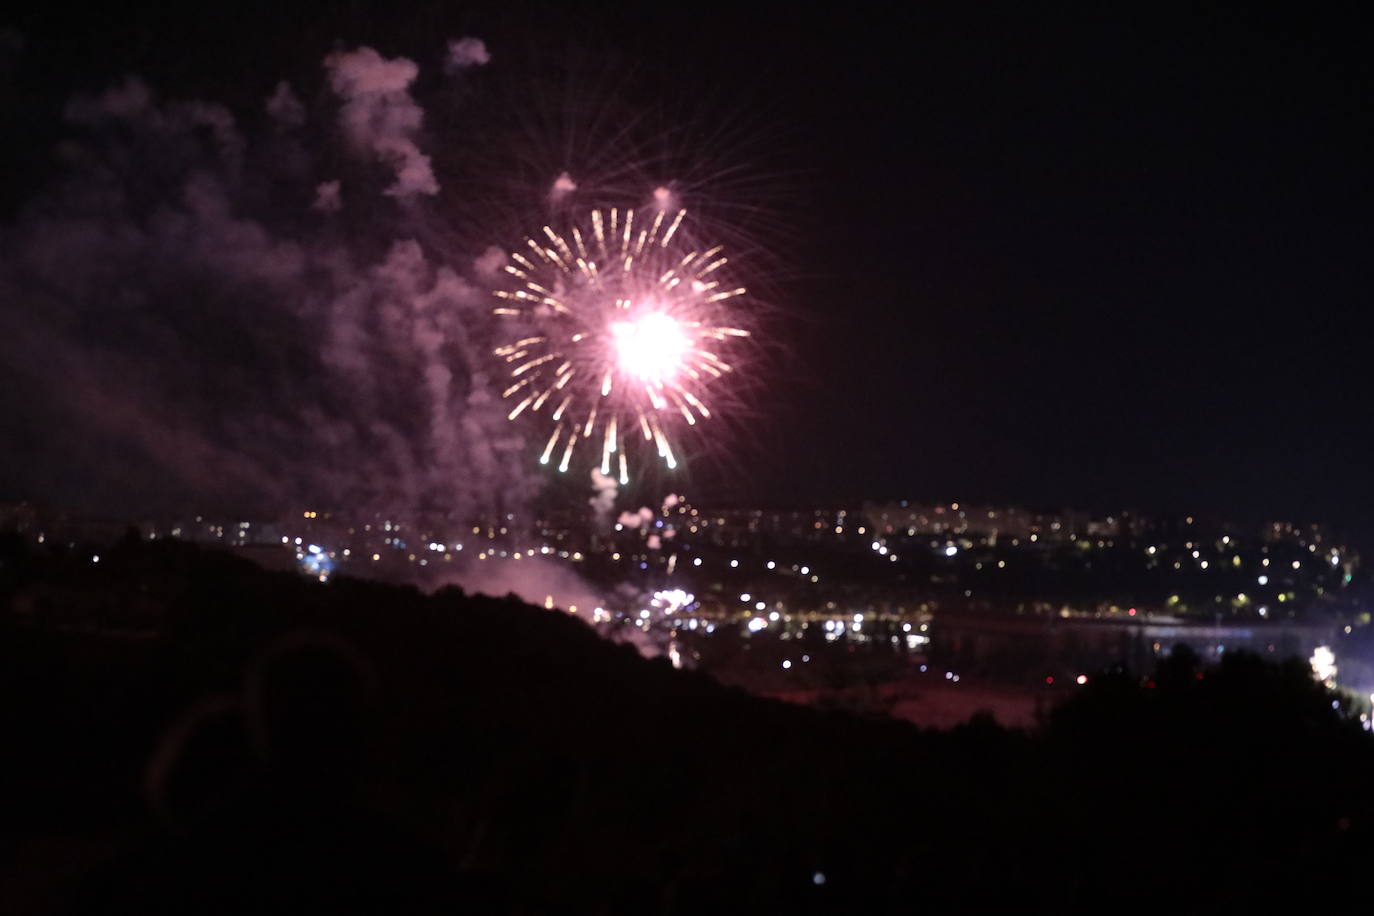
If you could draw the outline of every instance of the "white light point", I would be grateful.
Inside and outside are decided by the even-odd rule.
[[[674,379],[681,368],[684,357],[690,347],[688,337],[675,319],[661,312],[650,312],[630,321],[614,322],[611,327],[618,364],[621,370],[643,381],[662,382]]]
[[[1326,683],[1334,678],[1338,670],[1334,653],[1328,646],[1323,645],[1316,648],[1309,660],[1313,673],[1317,680]]]

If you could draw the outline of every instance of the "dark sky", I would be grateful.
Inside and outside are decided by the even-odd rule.
[[[737,13],[673,4],[635,11],[546,13],[530,5],[353,5],[237,4],[191,18],[138,17],[52,5],[13,20],[26,45],[5,96],[7,138],[22,125],[35,142],[6,150],[6,216],[43,174],[59,126],[41,119],[71,93],[137,71],[155,84],[247,106],[266,96],[279,77],[310,72],[335,42],[423,58],[440,36],[483,36],[498,67],[506,48],[547,46],[630,63],[646,91],[722,100],[746,123],[745,166],[764,176],[786,261],[775,284],[776,381],[763,396],[736,476],[704,471],[702,486],[733,499],[788,503],[882,496],[1195,512],[1236,517],[1329,520],[1372,534],[1369,413],[1374,374],[1369,361],[1374,140],[1368,27],[1353,5],[1269,15],[1237,9],[1045,15],[1026,8],[866,9],[839,3],[819,12]]]

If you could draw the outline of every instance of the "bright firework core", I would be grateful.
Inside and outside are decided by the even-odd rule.
[[[673,432],[712,417],[710,398],[733,368],[730,349],[750,333],[734,326],[745,289],[726,282],[728,260],[720,246],[696,248],[681,231],[686,210],[593,210],[588,220],[568,226],[563,235],[546,225],[540,237],[526,239],[525,247],[512,253],[504,269],[512,285],[494,292],[503,303],[493,311],[518,325],[495,353],[509,365],[509,385],[502,395],[513,404],[508,415],[512,421],[524,414],[547,417],[552,429],[539,460],[567,472],[574,455],[589,452],[605,475],[618,468],[620,483],[628,483],[628,451],[642,438],[670,470],[677,467]]]
[[[677,378],[689,346],[687,336],[676,320],[661,312],[651,312],[633,320],[612,322],[611,329],[619,366],[622,371],[641,380],[660,382],[671,381]]]

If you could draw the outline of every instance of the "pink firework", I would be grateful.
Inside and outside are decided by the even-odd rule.
[[[582,224],[572,224],[562,235],[549,225],[510,256],[505,268],[511,287],[494,291],[503,303],[494,311],[520,326],[519,338],[494,350],[510,367],[510,384],[502,395],[513,402],[511,421],[523,413],[546,414],[553,427],[539,460],[547,465],[560,450],[559,471],[566,471],[575,455],[590,450],[606,475],[617,465],[621,482],[628,483],[628,446],[640,435],[671,470],[677,466],[673,430],[711,418],[710,391],[734,371],[729,350],[735,342],[750,335],[735,320],[746,289],[728,281],[728,261],[721,246],[702,248],[690,244],[682,228],[686,210],[645,209],[593,210]]]

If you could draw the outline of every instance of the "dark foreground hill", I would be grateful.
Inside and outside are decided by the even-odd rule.
[[[1372,743],[1300,666],[1274,667],[1241,655],[1208,672],[1180,653],[1146,683],[1123,675],[1099,678],[1033,736],[978,722],[945,734],[756,699],[602,640],[578,620],[516,602],[342,580],[323,585],[183,544],[126,542],[100,559],[9,540],[0,549],[0,725],[6,774],[0,785],[5,865],[0,873],[0,911],[136,912],[765,913],[1223,911],[1325,897],[1363,886],[1374,844]]]

